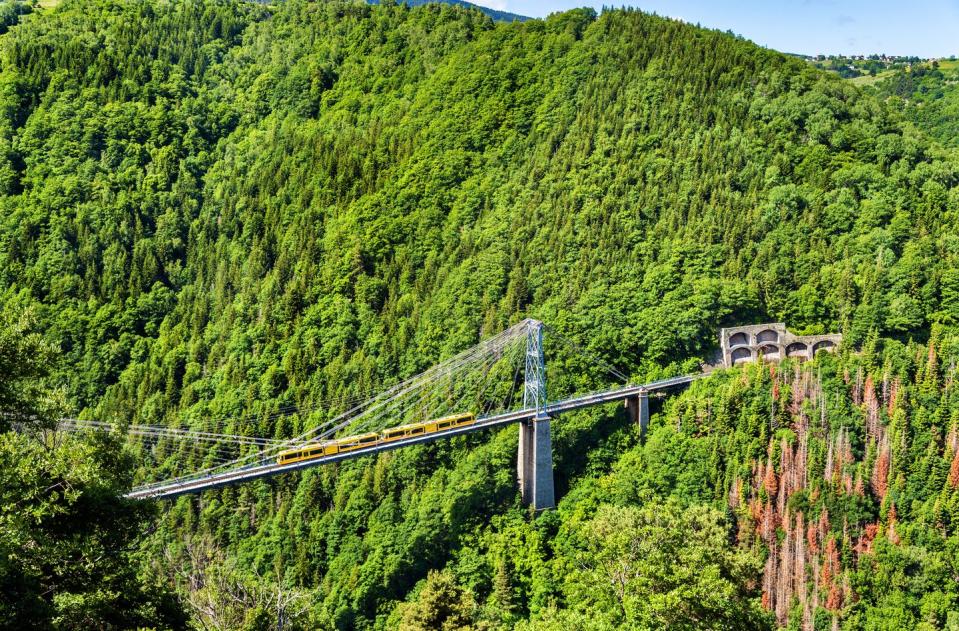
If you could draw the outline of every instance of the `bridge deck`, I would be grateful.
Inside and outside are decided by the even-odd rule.
[[[273,462],[265,464],[259,462],[247,467],[193,479],[184,480],[166,485],[133,490],[126,497],[135,499],[158,498],[170,498],[287,472],[359,457],[412,445],[436,440],[530,419],[535,416],[535,410],[530,408],[479,418],[476,423],[466,427],[450,429],[375,445],[341,454],[337,454],[284,465]],[[654,391],[689,383],[705,375],[695,374],[654,381],[646,384],[630,386],[579,396],[547,404],[546,412],[551,416],[584,408],[608,403],[637,395],[643,391]]]

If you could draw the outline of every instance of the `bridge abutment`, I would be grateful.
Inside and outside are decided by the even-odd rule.
[[[555,499],[552,458],[550,416],[539,415],[533,419],[521,422],[519,426],[519,443],[517,469],[520,489],[523,502],[538,511],[555,508]]]

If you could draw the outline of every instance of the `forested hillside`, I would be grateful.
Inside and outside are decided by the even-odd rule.
[[[494,20],[507,22],[531,20],[529,17],[495,9],[461,0],[439,0],[445,3],[457,6],[478,10],[492,18]],[[405,4],[412,7],[419,6],[435,0],[405,0]],[[378,0],[371,0],[370,4],[379,4]]]
[[[956,147],[959,143],[959,91],[956,84],[959,79],[959,62],[953,59],[912,64],[909,68],[900,69],[873,85],[870,91],[901,111],[906,119],[913,121],[916,125],[947,147]]]
[[[52,626],[182,624],[163,594],[177,592],[181,609],[201,628],[355,628],[456,629],[767,628],[939,628],[955,623],[959,406],[954,381],[959,303],[959,193],[956,162],[889,105],[808,64],[730,36],[630,10],[574,11],[508,25],[460,7],[297,1],[267,6],[236,1],[68,0],[57,8],[25,16],[0,39],[0,306],[13,322],[27,312],[49,345],[63,414],[127,423],[197,427],[276,438],[293,436],[325,414],[276,414],[282,410],[327,408],[417,372],[528,316],[541,319],[635,380],[693,369],[714,350],[720,325],[781,319],[797,332],[843,332],[843,352],[806,365],[721,371],[665,405],[644,445],[615,408],[570,414],[552,425],[560,509],[532,516],[519,502],[515,478],[515,427],[166,502],[135,545],[140,591],[155,595],[125,619],[119,589],[65,598],[24,573]],[[193,450],[155,461],[142,449],[116,462],[102,446],[94,455],[115,471],[96,497],[127,484],[134,461],[138,480],[171,474],[178,460],[209,461],[214,455]],[[569,372],[550,377],[556,391],[593,378]],[[23,514],[21,501],[1,494],[4,515]]]

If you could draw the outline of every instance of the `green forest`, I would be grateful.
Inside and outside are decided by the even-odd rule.
[[[894,107],[902,112],[903,116],[945,146],[955,148],[959,143],[959,125],[956,120],[959,115],[959,90],[956,85],[959,80],[959,63],[953,58],[948,60],[938,60],[925,63],[916,63],[882,78],[869,88],[873,94],[887,101]]]
[[[0,15],[0,626],[8,628],[535,630],[678,629],[942,629],[959,627],[959,168],[948,107],[905,107],[902,100],[931,80],[912,74],[909,85],[863,89],[808,63],[728,34],[633,10],[576,10],[509,24],[457,5],[292,0],[267,5],[236,0],[68,0],[50,9],[2,0]],[[558,508],[536,513],[522,505],[516,482],[517,429],[511,426],[167,501],[124,500],[130,487],[213,457],[195,449],[158,462],[124,432],[129,424],[192,428],[284,440],[309,427],[310,415],[285,413],[353,399],[411,376],[528,317],[540,319],[635,383],[693,371],[714,355],[720,327],[779,320],[798,334],[841,332],[844,342],[836,355],[720,370],[657,404],[645,440],[616,405],[566,414],[552,424]],[[601,387],[599,378],[553,362],[549,388]],[[116,431],[79,434],[57,431],[63,417],[110,422]]]

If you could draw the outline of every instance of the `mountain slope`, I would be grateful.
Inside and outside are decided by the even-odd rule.
[[[872,86],[870,91],[889,102],[903,113],[906,118],[947,147],[956,147],[958,140],[957,115],[959,111],[959,89],[956,84],[959,73],[959,62],[943,60],[924,64],[913,64],[907,69],[899,69],[886,78]]]
[[[492,8],[468,2],[464,0],[406,0],[406,4],[410,6],[419,6],[431,2],[438,1],[460,7],[479,10],[494,20],[504,22],[526,21],[532,19],[528,17],[504,11],[497,10]],[[378,1],[370,0],[370,4],[378,4]]]
[[[634,11],[573,11],[538,21],[503,25],[459,7],[292,2],[269,8],[225,1],[179,5],[85,0],[22,23],[3,36],[0,84],[0,292],[5,310],[34,305],[50,339],[62,348],[69,390],[79,413],[106,419],[220,429],[229,432],[286,438],[323,415],[275,416],[278,410],[352,398],[420,370],[529,314],[551,323],[594,355],[639,379],[692,367],[712,350],[721,324],[776,319],[804,331],[842,330],[850,346],[890,347],[890,369],[901,369],[938,326],[957,321],[956,169],[877,101],[804,63],[728,36]],[[473,623],[507,628],[521,621],[547,628],[589,608],[589,576],[565,579],[597,514],[640,532],[663,530],[648,514],[596,509],[672,500],[725,509],[731,484],[783,438],[750,416],[735,428],[750,447],[720,458],[716,441],[690,439],[690,448],[656,462],[646,494],[610,492],[605,476],[648,456],[619,416],[606,409],[569,415],[555,429],[558,488],[567,497],[560,511],[533,517],[519,507],[514,478],[515,430],[462,439],[176,501],[144,548],[144,571],[176,583],[176,568],[285,586],[314,604],[299,616],[304,627],[379,628],[416,620],[438,593]],[[724,580],[700,588],[727,596],[707,610],[717,623],[762,626],[760,570],[769,557],[768,538],[724,550],[711,535],[680,554],[706,559]],[[598,624],[659,624],[669,607],[624,609],[607,600]],[[561,355],[549,377],[553,393],[600,384]],[[168,474],[178,460],[211,461],[217,454],[192,451],[145,461],[154,475]],[[831,512],[836,530],[876,516],[846,505]],[[849,602],[811,614],[855,619]],[[920,518],[900,503],[900,522]],[[723,521],[707,511],[695,523]],[[670,624],[692,624],[696,611]],[[665,433],[677,414],[659,420]]]

